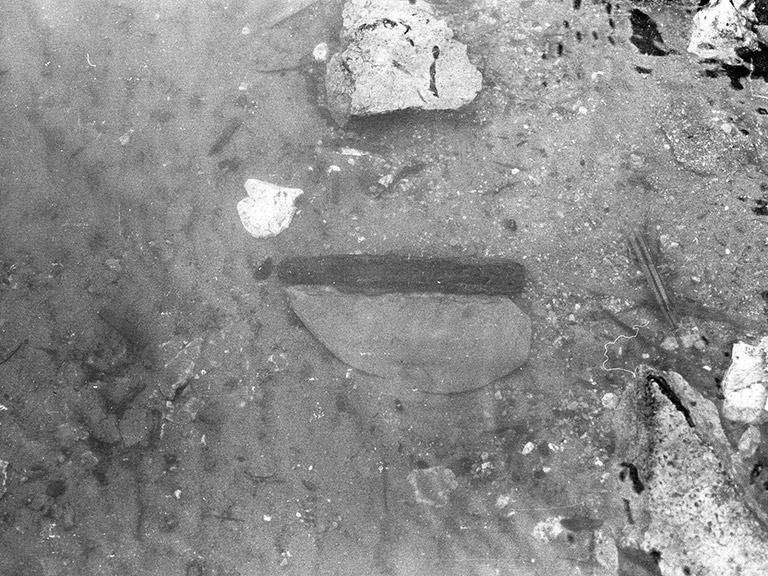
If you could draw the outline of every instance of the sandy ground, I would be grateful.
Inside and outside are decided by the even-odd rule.
[[[758,210],[768,188],[765,139],[768,85],[754,79],[737,90],[685,52],[690,16],[685,9],[645,10],[657,20],[671,55],[645,56],[631,42],[626,6],[574,5],[549,0],[436,3],[484,74],[484,90],[468,109],[447,114],[405,114],[336,127],[322,105],[312,47],[337,38],[342,5],[324,0],[269,29],[287,3],[6,0],[0,8],[0,494],[0,575],[513,574],[609,574],[596,556],[595,529],[619,530],[610,492],[615,457],[610,430],[612,400],[640,361],[678,370],[704,394],[715,400],[732,341],[758,335],[766,317],[768,218]],[[355,252],[508,257],[526,264],[530,278],[519,303],[533,318],[535,344],[524,368],[476,393],[450,397],[415,394],[406,381],[387,382],[353,371],[332,357],[291,315],[282,287],[265,270],[268,257]],[[272,239],[258,240],[245,233],[235,209],[247,177],[305,189],[291,228]],[[660,238],[666,280],[682,311],[677,332],[661,317],[627,248],[627,236],[644,225]],[[324,173],[341,145],[368,151],[391,173],[417,162],[424,167],[384,195],[370,193],[381,172],[344,163],[340,189],[329,187]],[[207,153],[233,117],[243,124],[220,154]],[[193,377],[183,390],[173,391],[180,374]],[[566,517],[571,530],[550,530]],[[659,347],[671,335],[677,350]]]

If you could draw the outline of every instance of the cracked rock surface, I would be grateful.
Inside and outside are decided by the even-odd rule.
[[[618,476],[625,486],[623,499],[626,524],[623,530],[622,545],[640,549],[656,558],[662,574],[731,575],[759,575],[768,571],[768,559],[763,544],[767,534],[758,519],[761,514],[751,498],[738,486],[745,481],[745,470],[738,458],[731,452],[714,404],[702,396],[675,372],[659,373],[641,367],[641,375],[626,389],[619,412],[617,434],[619,453],[623,455]]]
[[[344,6],[342,40],[348,43],[345,49],[333,55],[327,66],[326,85],[329,107],[335,119],[342,125],[351,117],[367,116],[407,109],[437,110],[456,109],[472,101],[481,88],[482,76],[467,57],[467,46],[453,39],[454,33],[443,20],[436,18],[429,4],[419,1],[412,3],[405,0],[388,0],[382,3],[369,0],[351,0]]]

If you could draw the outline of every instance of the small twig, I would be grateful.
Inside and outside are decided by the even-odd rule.
[[[647,244],[642,234],[635,234],[629,238],[630,246],[646,279],[652,290],[655,298],[666,320],[670,323],[673,328],[677,328],[677,320],[674,313],[671,300],[664,286],[660,275],[654,262]]]
[[[243,473],[248,480],[254,485],[258,485],[265,482],[272,481],[272,479],[276,477],[275,471],[269,474],[261,475],[256,474],[247,470],[244,470]]]
[[[29,339],[30,338],[26,338],[15,347],[4,359],[0,360],[0,365],[1,365],[9,361],[24,345],[28,343]]]
[[[242,518],[236,517],[228,515],[218,514],[212,514],[212,517],[216,518],[222,521],[242,522],[246,521]]]
[[[582,506],[585,504],[581,503],[580,504],[564,505],[556,506],[538,507],[520,508],[516,508],[510,510],[514,512],[529,511],[549,511],[561,509],[577,508]]]

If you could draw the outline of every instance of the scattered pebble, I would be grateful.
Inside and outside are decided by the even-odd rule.
[[[111,270],[117,272],[121,272],[122,268],[120,262],[117,258],[109,258],[105,260],[105,266]]]
[[[537,523],[533,529],[532,534],[536,539],[547,542],[555,539],[564,531],[561,522],[562,517],[551,517]]]
[[[673,351],[679,349],[679,344],[675,336],[670,335],[665,337],[663,341],[661,342],[660,347],[668,351]]]
[[[607,392],[609,393],[604,394],[601,399],[601,403],[605,408],[613,410],[617,408],[619,404],[619,399],[617,395],[611,392]]]
[[[324,62],[328,60],[329,54],[329,48],[327,43],[323,42],[316,45],[313,50],[313,56],[314,60]]]
[[[685,349],[692,347],[697,339],[699,339],[698,334],[693,333],[689,332],[681,335],[680,338],[680,345]]]
[[[281,372],[287,369],[289,363],[288,360],[287,353],[283,350],[277,350],[271,354],[267,357],[267,361],[270,365],[270,370],[273,372]]]
[[[130,142],[132,134],[133,134],[135,130],[134,129],[130,129],[122,135],[120,136],[118,140],[121,146],[125,146]]]
[[[533,443],[529,441],[529,442],[526,443],[521,452],[523,455],[527,455],[531,453],[534,449],[535,447],[534,443]]]

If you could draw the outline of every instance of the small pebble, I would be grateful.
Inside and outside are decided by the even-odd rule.
[[[760,445],[761,436],[759,428],[755,426],[749,426],[739,439],[738,446],[738,450],[744,457],[751,458],[755,453]]]
[[[679,344],[675,336],[670,335],[670,336],[665,337],[663,341],[661,342],[660,347],[668,351],[678,350]]]
[[[698,334],[692,333],[687,333],[680,336],[680,344],[685,350],[693,346],[695,342],[699,338]]]
[[[122,269],[121,265],[119,260],[115,258],[108,258],[105,262],[106,267],[113,271],[120,272]]]
[[[601,399],[601,403],[605,408],[613,410],[617,408],[619,404],[619,399],[617,395],[611,392],[607,392],[609,393],[604,394]]]
[[[313,50],[313,58],[317,61],[327,61],[329,56],[329,48],[327,43],[323,43],[317,44]]]
[[[534,449],[535,447],[534,443],[530,442],[527,442],[523,448],[521,452],[523,455],[527,455],[531,453]]]

